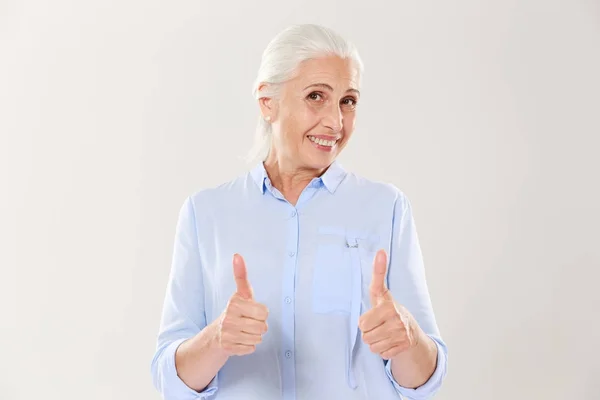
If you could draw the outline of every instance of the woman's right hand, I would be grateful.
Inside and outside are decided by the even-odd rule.
[[[266,306],[254,301],[252,288],[248,280],[245,263],[241,255],[235,254],[233,258],[233,270],[237,289],[230,299],[225,309],[217,321],[217,342],[219,347],[227,356],[238,355],[245,355],[253,353],[258,345],[262,340],[262,335],[267,332],[267,324],[268,310]]]

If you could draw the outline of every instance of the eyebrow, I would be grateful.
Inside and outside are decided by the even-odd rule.
[[[333,89],[329,84],[323,83],[315,83],[317,84],[312,84],[304,88],[304,90],[305,90],[312,87],[318,87],[325,88],[331,91],[333,91]],[[359,95],[360,97],[360,93],[359,90],[352,88],[351,88],[347,90],[346,93],[353,92]]]

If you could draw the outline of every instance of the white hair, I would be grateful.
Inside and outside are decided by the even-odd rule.
[[[355,46],[337,33],[328,28],[313,24],[301,24],[288,27],[275,36],[267,46],[263,53],[261,62],[253,88],[253,94],[256,100],[262,97],[269,97],[278,98],[280,84],[292,78],[298,66],[304,61],[329,55],[335,55],[341,58],[351,60],[357,70],[359,82],[363,71],[363,64]],[[246,158],[250,162],[258,160],[264,161],[269,153],[272,141],[272,131],[271,122],[266,122],[260,114],[255,135],[255,143]],[[267,83],[267,89],[259,91],[259,86],[263,83]]]

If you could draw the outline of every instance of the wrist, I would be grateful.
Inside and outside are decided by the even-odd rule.
[[[434,345],[431,339],[419,326],[415,324],[411,330],[410,334],[412,338],[410,346],[404,351],[398,354],[391,359],[397,362],[406,362],[406,360],[411,360],[420,359],[424,353],[429,352],[432,344]]]
[[[414,332],[413,334],[415,339],[414,342],[413,348],[417,348],[427,344],[427,342],[429,338],[427,334],[417,325],[415,324]]]
[[[204,344],[203,349],[214,357],[225,360],[230,356],[228,355],[221,345],[219,324],[221,322],[217,319],[207,326],[205,329],[206,330],[204,340],[203,339]]]

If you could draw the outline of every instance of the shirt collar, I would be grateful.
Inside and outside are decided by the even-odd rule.
[[[339,161],[335,160],[326,171],[320,178],[322,182],[329,192],[333,194],[338,187],[346,176],[346,171],[343,167]]]
[[[250,173],[252,177],[252,178],[258,187],[262,194],[264,194],[266,187],[266,183],[265,182],[268,177],[263,162],[259,162],[251,171]]]
[[[346,172],[342,165],[335,159],[329,167],[321,177],[315,178],[311,184],[322,184],[329,192],[333,194],[346,175]],[[250,172],[251,175],[255,183],[258,187],[262,194],[264,194],[267,187],[268,175],[264,167],[263,162],[259,162]]]

